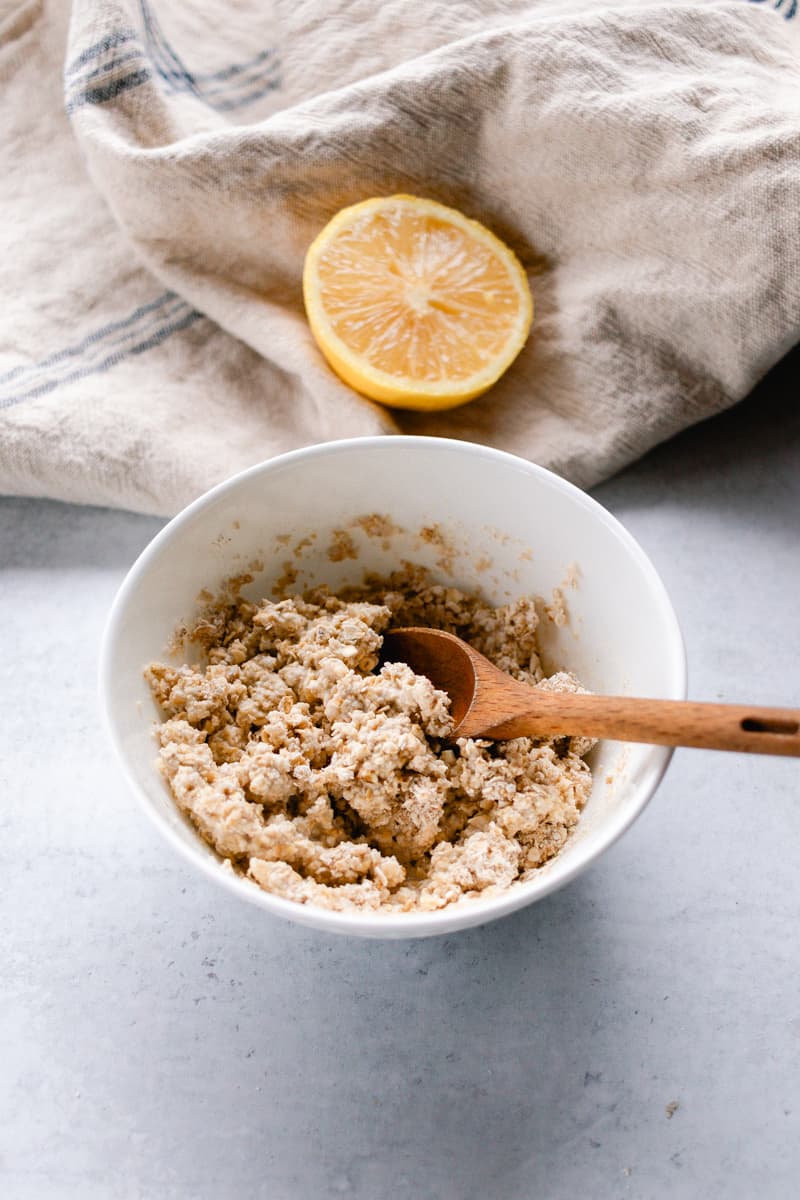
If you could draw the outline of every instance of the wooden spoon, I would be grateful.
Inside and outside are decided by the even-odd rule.
[[[383,662],[402,661],[449,695],[455,726],[450,738],[473,737],[503,740],[524,736],[543,738],[573,735],[649,743],[800,757],[800,710],[736,705],[550,692],[516,681],[457,636],[428,627],[396,628],[385,634],[382,655]]]

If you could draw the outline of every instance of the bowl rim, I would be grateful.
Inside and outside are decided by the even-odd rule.
[[[315,443],[265,459],[223,480],[180,510],[148,543],[130,567],[111,604],[100,646],[98,680],[103,723],[125,780],[152,823],[179,854],[212,881],[250,903],[293,922],[340,933],[376,937],[394,937],[444,934],[499,918],[540,899],[566,885],[606,852],[640,816],[661,782],[674,752],[673,747],[655,746],[635,785],[635,803],[604,826],[585,848],[579,848],[563,871],[549,873],[493,897],[469,899],[431,912],[388,913],[336,911],[299,903],[266,892],[251,880],[225,869],[221,860],[208,855],[198,834],[194,843],[186,842],[159,812],[129,766],[122,735],[113,718],[111,701],[114,673],[114,650],[128,605],[151,563],[187,522],[250,478],[300,462],[355,449],[367,450],[401,442],[407,448],[419,447],[476,456],[528,473],[569,496],[617,535],[644,575],[662,617],[667,637],[671,681],[668,699],[685,699],[688,681],[686,649],[678,619],[664,583],[647,554],[621,522],[591,495],[552,471],[520,456],[475,442],[434,436],[389,434],[347,438]]]

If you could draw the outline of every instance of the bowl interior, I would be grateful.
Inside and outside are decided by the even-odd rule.
[[[153,722],[159,716],[141,672],[149,661],[185,661],[185,653],[170,647],[177,627],[192,620],[203,606],[202,592],[217,593],[227,578],[251,575],[241,591],[252,599],[267,595],[279,584],[294,591],[322,582],[334,587],[361,580],[367,571],[387,575],[405,560],[426,566],[437,581],[480,592],[496,604],[531,592],[543,598],[540,641],[547,670],[572,669],[584,685],[597,692],[679,698],[685,694],[685,667],[681,638],[671,605],[652,566],[624,528],[590,498],[543,469],[484,447],[436,439],[387,437],[335,443],[296,452],[247,471],[203,497],[167,526],[134,565],[118,597],[108,626],[101,675],[104,701],[113,739],[131,783],[165,834],[200,866],[259,904],[309,924],[381,936],[441,932],[483,921],[524,904],[567,880],[622,832],[646,803],[668,762],[668,750],[603,742],[592,756],[595,785],[579,826],[562,852],[539,872],[536,880],[495,899],[470,901],[433,914],[337,914],[279,900],[225,871],[178,811],[155,766]]]

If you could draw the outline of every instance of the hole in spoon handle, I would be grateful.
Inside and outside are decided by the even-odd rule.
[[[800,723],[791,720],[777,719],[767,719],[755,717],[744,717],[740,723],[740,728],[747,732],[757,732],[792,736],[797,734],[800,730]]]

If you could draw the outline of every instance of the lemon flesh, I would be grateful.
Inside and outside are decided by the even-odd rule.
[[[351,387],[372,399],[391,406],[427,410],[453,408],[485,392],[506,371],[526,341],[532,321],[533,303],[525,272],[513,252],[483,225],[436,201],[399,195],[370,199],[340,211],[323,229],[307,251],[303,279],[304,300],[311,331],[330,366]]]

